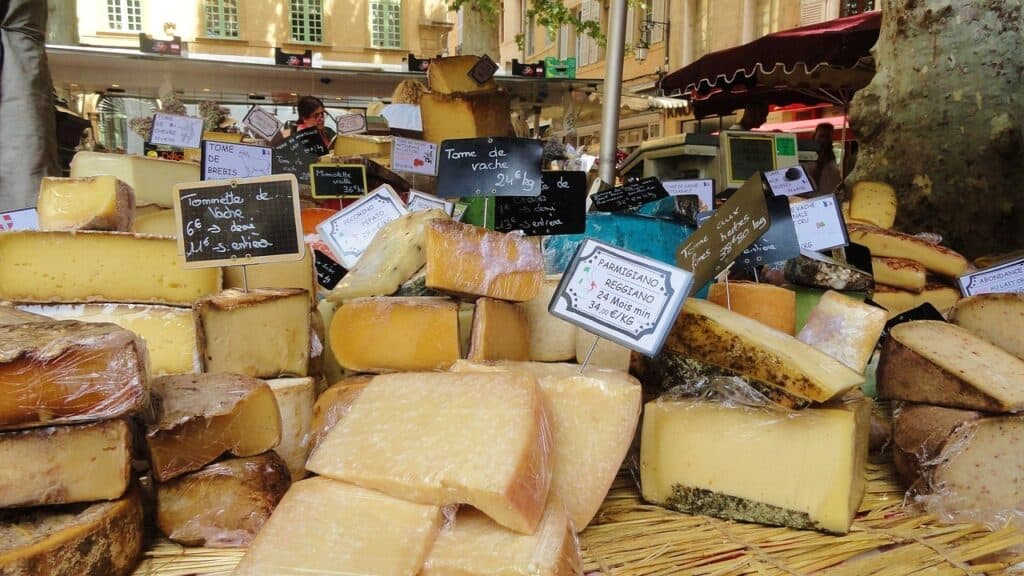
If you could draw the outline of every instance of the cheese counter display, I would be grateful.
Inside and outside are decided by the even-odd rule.
[[[962,297],[954,281],[974,265],[929,237],[893,230],[898,193],[883,183],[862,183],[851,192],[849,238],[869,248],[868,266],[808,250],[781,265],[776,284],[718,279],[694,289],[665,324],[664,342],[651,357],[633,351],[628,338],[604,339],[552,308],[571,286],[588,289],[571,266],[551,266],[568,251],[567,237],[557,241],[463,223],[439,209],[411,211],[379,225],[353,267],[332,278],[331,253],[317,233],[298,234],[301,256],[242,267],[217,263],[186,268],[171,188],[198,179],[193,167],[87,153],[76,159],[72,178],[45,180],[39,206],[48,205],[47,230],[0,231],[0,506],[0,575],[521,576],[645,576],[687,574],[1003,574],[1024,561],[1024,308],[1019,293]],[[508,95],[467,75],[477,59],[460,56],[428,69],[432,94],[447,106],[492,108]],[[658,262],[692,231],[680,223],[630,213],[615,229],[628,249]],[[672,230],[655,241],[626,239],[626,230]],[[903,314],[927,301],[941,314],[923,319]],[[453,131],[456,121],[425,118],[424,127]],[[469,127],[502,136],[488,118]],[[586,219],[616,223],[615,213]]]

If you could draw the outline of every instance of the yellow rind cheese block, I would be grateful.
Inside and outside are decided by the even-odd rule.
[[[536,377],[544,395],[552,442],[550,458],[552,473],[549,502],[563,502],[577,531],[582,531],[592,520],[605,498],[634,438],[641,408],[642,392],[639,382],[624,371],[588,367],[581,375],[578,365],[563,363],[511,362],[482,364],[460,361],[451,370],[458,372],[477,372],[500,371],[529,373]]]
[[[921,321],[905,322],[893,328],[882,349],[877,372],[878,393],[880,398],[903,400],[964,409],[994,412],[1018,412],[1024,410],[1024,361],[989,342],[956,325],[938,321]]]
[[[949,277],[957,277],[967,272],[970,265],[966,258],[951,249],[937,245],[911,235],[862,224],[848,223],[850,241],[866,246],[874,257],[889,257],[909,259],[923,264],[927,270]]]
[[[311,430],[313,417],[313,409],[316,398],[315,384],[312,378],[284,378],[265,380],[274,394],[279,410],[282,430],[281,441],[273,450],[286,461],[292,481],[298,481],[306,476],[305,463],[309,454]]]
[[[812,311],[808,320],[797,336],[798,340],[819,350],[838,360],[858,373],[863,373],[874,351],[887,319],[886,311],[833,291],[827,291]]]
[[[581,573],[582,564],[573,526],[560,503],[553,499],[549,505],[535,534],[529,535],[519,534],[500,526],[478,511],[466,508],[459,511],[451,528],[442,531],[435,542],[419,576],[448,576],[456,574],[464,576],[485,576],[542,574],[546,576],[575,576]]]
[[[623,371],[629,371],[632,354],[631,350],[615,342],[597,336],[579,327],[576,334],[575,349],[575,357],[578,364]]]
[[[316,303],[317,285],[313,250],[307,248],[302,259],[296,261],[264,263],[245,266],[244,274],[241,266],[229,266],[224,268],[224,289],[233,288],[242,289],[247,286],[250,290],[255,288],[278,289],[294,288],[306,290],[310,297],[310,306]]]
[[[868,222],[876,226],[887,229],[893,226],[897,212],[897,200],[895,191],[889,184],[881,182],[861,181],[853,185],[850,202],[849,215],[852,219]]]
[[[320,443],[307,462],[307,469],[319,475],[375,489],[405,500],[433,505],[470,504],[506,528],[532,535],[543,513],[551,478],[549,454],[551,439],[542,392],[534,377],[524,373],[407,373],[376,376],[359,394],[349,410]]]
[[[144,341],[149,354],[151,376],[200,372],[201,368],[198,353],[194,318],[191,309],[168,306],[135,304],[61,304],[56,305],[20,305],[19,309],[57,320],[72,320],[94,323],[106,322],[115,324],[138,335]]]
[[[145,344],[136,335],[115,325],[48,320],[38,322],[0,325],[0,429],[12,429],[95,421],[139,413],[148,404],[147,355]]]
[[[691,298],[685,302],[673,328],[666,339],[664,348],[674,353],[732,370],[740,374],[784,389],[791,394],[819,403],[829,401],[862,384],[865,378],[837,360],[789,335],[766,326],[757,321],[707,301]]]
[[[790,335],[795,335],[795,308],[796,294],[792,291],[775,285],[747,282],[714,283],[709,287],[708,300]]]
[[[0,468],[0,508],[60,504],[117,499],[124,495],[131,477],[131,432],[124,420],[116,419],[90,424],[37,428],[29,430],[0,433],[0,460],[8,464]]]
[[[530,326],[525,310],[514,304],[488,298],[481,298],[476,301],[474,314],[470,348],[468,358],[475,361],[488,361],[505,360],[524,361],[530,358]]]
[[[79,151],[73,157],[70,168],[70,177],[76,178],[106,175],[111,175],[127,183],[134,190],[137,206],[156,205],[165,208],[173,208],[173,187],[177,184],[200,181],[200,166],[194,163],[166,160],[132,155]]]
[[[926,269],[923,264],[909,259],[872,256],[871,260],[875,282],[917,293],[923,291],[926,285]]]
[[[1024,359],[1024,297],[1022,293],[1010,294],[1001,293],[976,295],[959,300],[948,315],[950,321],[995,344],[1020,358]]]
[[[379,492],[320,477],[306,479],[292,485],[269,520],[263,527],[234,571],[235,576],[294,576],[318,574],[375,574],[401,576],[417,576],[440,529],[443,518],[438,506],[413,503],[388,496]]]
[[[236,374],[198,374],[161,377],[152,381],[153,409],[147,420],[146,440],[154,477],[161,482],[201,468],[227,452],[243,457],[262,453],[277,446],[281,437],[281,420],[275,396],[267,384],[261,380]]]
[[[459,358],[459,304],[447,298],[424,297],[390,298],[384,297],[355,298],[337,309],[330,323],[328,342],[340,367],[357,372],[371,372],[375,373],[446,369]]]
[[[503,92],[462,95],[445,95],[437,93],[423,93],[420,102],[423,130],[423,139],[438,144],[444,140],[455,139],[489,137],[514,137],[514,130],[511,124],[510,96]]]
[[[186,546],[223,547],[248,546],[270,516],[290,485],[288,467],[278,454],[271,451],[245,458],[231,458],[210,464],[196,471],[156,485],[156,523],[162,533],[171,540]]]
[[[97,176],[86,178],[60,178],[42,177],[37,205],[39,230],[96,230],[132,232],[135,213],[135,195],[130,186],[112,176]]]
[[[5,576],[79,576],[86,575],[127,576],[134,571],[141,554],[144,534],[142,501],[137,491],[130,491],[125,497],[115,501],[22,509],[0,510],[0,572]]]
[[[183,269],[175,239],[122,233],[85,231],[71,232],[45,231],[22,231],[0,233],[0,299],[18,302],[113,302],[165,304],[190,306],[194,300],[221,290],[221,268]]]
[[[519,304],[526,312],[530,327],[530,361],[561,362],[575,359],[576,336],[577,330],[576,326],[549,313],[548,307],[561,279],[560,275],[546,277],[536,297],[526,302]]]
[[[134,222],[133,230],[138,234],[165,236],[177,238],[179,232],[175,218],[174,210],[170,209],[162,209],[151,213],[142,215],[137,215]]]
[[[876,284],[871,296],[872,300],[887,310],[890,319],[902,313],[917,307],[925,303],[930,303],[941,313],[945,314],[962,298],[958,288],[940,283],[928,283],[921,292],[916,293],[881,284]]]
[[[481,84],[468,75],[481,58],[474,55],[462,55],[432,60],[427,70],[428,85],[431,91],[443,94],[493,92],[497,91],[497,85],[493,77]]]
[[[306,376],[308,372],[311,336],[309,296],[305,290],[287,288],[283,289],[251,289],[247,292],[237,289],[230,289],[198,301],[194,306],[197,328],[197,341],[205,372],[235,373],[260,378],[274,378],[282,376]]]
[[[463,295],[480,296],[517,302],[527,301],[537,296],[544,279],[543,257],[537,244],[521,234],[507,234],[449,220],[436,220],[431,222],[427,231],[426,286],[432,289]]]
[[[390,159],[392,144],[392,136],[375,136],[359,134],[337,134],[333,141],[332,156],[321,157],[321,162],[328,163],[336,163],[338,157],[365,156],[377,159]]]
[[[651,401],[645,407],[641,444],[641,494],[646,501],[690,514],[698,514],[842,534],[847,532],[863,496],[866,483],[865,471],[870,426],[871,400],[856,393],[836,405],[791,412],[694,399]]]

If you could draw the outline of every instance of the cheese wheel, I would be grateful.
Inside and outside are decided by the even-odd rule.
[[[709,289],[708,300],[790,335],[795,335],[795,314],[796,294],[791,290],[768,284],[745,282],[713,283]]]

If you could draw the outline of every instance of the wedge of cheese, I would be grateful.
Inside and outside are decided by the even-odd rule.
[[[575,357],[578,364],[590,366],[613,369],[628,372],[632,355],[631,350],[617,343],[597,336],[579,327],[576,334],[575,351]]]
[[[133,573],[140,558],[144,535],[142,502],[137,492],[131,491],[125,497],[115,501],[22,509],[0,510],[0,572],[5,576],[70,576],[93,575],[126,576]]]
[[[519,305],[526,311],[530,329],[530,360],[536,361],[553,362],[567,361],[575,359],[576,326],[552,315],[548,311],[548,307],[561,279],[560,274],[546,277],[536,297]]]
[[[82,151],[76,153],[72,160],[70,168],[70,177],[75,178],[111,175],[127,183],[135,192],[137,206],[156,205],[165,208],[173,208],[173,188],[176,184],[200,181],[200,166],[194,163],[174,161],[131,155]]]
[[[878,395],[882,398],[904,400],[964,409],[994,412],[1016,412],[1024,410],[1024,361],[989,342],[956,325],[937,321],[912,321],[895,326],[883,346],[877,373]]]
[[[412,503],[374,491],[320,477],[297,482],[290,488],[270,519],[263,527],[236,568],[234,574],[238,576],[299,576],[315,574],[384,574],[398,576],[417,576],[439,531],[442,520],[441,510],[436,506]]]
[[[0,298],[19,302],[124,302],[189,305],[196,299],[219,290],[221,285],[220,268],[182,269],[175,239],[106,232],[64,232],[22,231],[0,234]]]
[[[286,288],[306,290],[311,299],[311,306],[316,303],[317,285],[313,251],[307,248],[301,260],[290,262],[275,262],[244,266],[244,274],[242,266],[229,266],[224,268],[224,287],[241,289],[248,288],[286,289]]]
[[[229,289],[220,293],[200,300],[194,305],[199,352],[206,372],[236,373],[259,378],[273,378],[286,375],[306,376],[308,372],[311,336],[309,295],[304,289],[252,289],[247,292],[237,289]]]
[[[430,223],[427,233],[426,286],[433,289],[464,295],[481,296],[516,302],[527,301],[536,297],[544,278],[544,264],[540,250],[536,243],[521,234],[495,232],[482,228],[449,220],[435,220]]]
[[[82,425],[47,427],[21,431],[0,433],[0,459],[10,465],[0,467],[0,508],[46,505],[117,499],[123,496],[130,480],[131,448],[131,433],[127,424],[121,419]]]
[[[944,276],[955,278],[967,272],[970,265],[966,258],[952,250],[929,242],[917,237],[881,228],[851,223],[848,227],[850,240],[869,248],[873,257],[889,257],[909,259],[921,263],[928,270]]]
[[[794,292],[774,285],[749,282],[713,283],[709,289],[707,300],[790,335],[795,335],[795,306],[796,296]]]
[[[813,310],[807,322],[797,336],[798,340],[815,348],[838,360],[858,373],[864,373],[885,325],[887,317],[886,311],[833,291],[827,291]]]
[[[522,361],[528,360],[530,356],[530,327],[527,315],[523,309],[514,304],[488,298],[481,298],[476,301],[474,314],[471,341],[468,358],[475,361],[515,360]]]
[[[1024,359],[1024,332],[1021,328],[1024,324],[1024,294],[984,294],[961,299],[952,309],[949,316],[950,321],[995,344],[1020,358]]]
[[[242,457],[258,454],[276,447],[281,439],[281,419],[274,394],[264,381],[236,374],[174,375],[156,379],[152,383],[154,409],[147,422],[146,438],[154,477],[162,482],[201,468],[226,452]]]
[[[177,226],[173,209],[163,209],[150,213],[136,216],[132,230],[138,234],[162,236],[167,236],[176,238],[179,232]]]
[[[377,376],[363,389],[347,414],[335,425],[308,460],[306,469],[320,475],[378,490],[408,501],[441,505],[460,503],[470,504],[503,526],[521,533],[533,533],[543,512],[551,477],[549,454],[552,439],[540,389],[534,377],[519,373],[460,374],[452,373],[408,373]],[[451,418],[438,418],[438,414],[449,414]]]
[[[97,176],[85,178],[60,178],[42,177],[37,205],[39,230],[96,230],[132,232],[135,213],[135,196],[132,187],[112,176]]]
[[[690,298],[685,303],[664,345],[665,349],[681,355],[732,370],[740,374],[781,388],[794,395],[815,402],[826,402],[862,384],[864,380],[862,376],[828,355],[788,335],[768,327],[756,321],[707,301]]]
[[[459,347],[458,302],[445,298],[416,297],[402,298],[384,298],[372,297],[354,299],[338,308],[331,321],[328,340],[334,355],[341,366],[351,371],[381,373],[386,372],[445,369],[459,359]]]
[[[472,55],[462,55],[432,60],[427,70],[428,87],[434,92],[442,94],[493,92],[497,91],[497,85],[493,77],[480,84],[470,76],[470,72],[479,61],[480,57]]]
[[[886,285],[918,293],[924,290],[926,283],[926,270],[923,264],[912,260],[901,258],[878,257],[872,256],[872,266],[875,282]]]
[[[332,154],[325,157],[321,157],[320,161],[326,163],[342,163],[340,157],[363,156],[373,158],[378,161],[386,161],[390,159],[393,138],[389,136],[375,136],[359,134],[339,134],[333,139]]]
[[[420,102],[424,140],[437,143],[450,139],[489,137],[514,137],[514,130],[511,124],[510,96],[503,92],[462,95],[446,95],[438,93],[423,93]]]
[[[582,564],[573,526],[563,507],[554,500],[545,513],[535,534],[529,535],[518,534],[495,523],[482,513],[471,509],[460,510],[451,528],[440,532],[421,571],[419,576],[447,576],[456,574],[464,576],[484,576],[542,574],[546,576],[575,576],[581,573]]]
[[[589,367],[580,375],[578,365],[561,363],[507,362],[484,364],[461,361],[451,369],[458,372],[520,372],[535,376],[544,395],[552,442],[550,458],[552,473],[549,502],[563,502],[577,531],[582,531],[594,517],[608,492],[634,438],[642,401],[642,391],[638,381],[623,371]]]
[[[871,400],[857,394],[839,405],[788,412],[694,399],[652,401],[645,406],[641,445],[641,489],[644,500],[689,514],[701,514],[750,522],[846,534],[864,494]]]
[[[797,285],[823,289],[831,289],[845,291],[866,291],[871,289],[874,283],[872,275],[848,264],[842,263],[815,252],[802,250],[800,256],[787,261],[784,268],[785,279],[789,282]]]
[[[340,303],[359,297],[392,295],[426,264],[426,232],[428,224],[435,220],[450,218],[442,209],[431,209],[406,214],[388,223],[376,233],[369,245],[354,266],[327,296],[329,301]]]
[[[890,319],[902,313],[926,303],[932,304],[939,312],[945,314],[960,300],[961,294],[957,288],[941,283],[928,283],[921,292],[916,293],[894,287],[881,284],[876,284],[871,296],[872,300],[886,309]]]
[[[282,431],[280,444],[273,450],[286,462],[292,481],[298,481],[306,476],[305,463],[309,454],[311,430],[313,417],[313,409],[316,398],[315,384],[312,378],[286,378],[266,380],[274,395],[279,409]]]
[[[852,219],[869,222],[876,226],[887,229],[893,226],[897,212],[897,202],[896,193],[892,186],[884,182],[859,181],[853,185],[850,202],[849,215]]]
[[[326,435],[349,410],[357,397],[375,376],[369,375],[356,375],[347,377],[331,386],[318,396],[314,405],[312,422],[311,427],[310,452],[314,451]]]
[[[150,358],[150,376],[201,372],[199,360],[194,319],[191,309],[167,306],[132,304],[62,304],[58,305],[19,305],[20,309],[57,320],[72,320],[94,323],[106,322],[115,324],[138,335],[145,343]]]
[[[0,429],[8,429],[92,421],[136,414],[148,403],[147,355],[145,344],[133,333],[111,324],[97,324],[51,320],[42,322],[0,325],[0,414]]]
[[[288,466],[274,451],[245,458],[232,458],[210,464],[198,470],[156,485],[156,523],[162,533],[171,540],[186,546],[223,547],[248,546],[270,516],[290,485]]]

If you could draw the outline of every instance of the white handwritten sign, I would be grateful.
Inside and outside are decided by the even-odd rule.
[[[657,354],[674,322],[681,306],[693,283],[693,275],[686,271],[626,250],[587,238],[582,242],[549,305],[549,312],[588,331],[649,356]]]
[[[0,231],[25,230],[38,230],[38,214],[36,208],[27,208],[25,209],[0,212]]]
[[[350,134],[365,133],[367,130],[367,123],[365,114],[361,113],[342,115],[338,117],[336,121],[338,132],[342,134]]]
[[[392,144],[391,169],[395,171],[401,171],[427,175],[437,175],[437,146],[433,143],[419,140],[395,137]]]
[[[965,296],[970,296],[989,293],[1024,293],[1024,258],[1004,263],[995,265],[957,278],[962,292]]]
[[[523,138],[479,138],[444,140],[439,149],[437,195],[443,197],[530,196],[538,196],[541,192],[541,162],[543,147],[540,140]]]
[[[248,127],[257,135],[266,140],[270,140],[280,131],[282,124],[275,116],[257,106],[253,106],[247,113],[242,122],[244,126]]]
[[[378,230],[388,223],[409,212],[392,187],[383,184],[364,197],[319,224],[317,230],[332,252],[346,268],[351,269],[368,246]]]
[[[424,211],[429,209],[438,208],[444,210],[450,217],[453,213],[455,204],[425,193],[415,190],[410,190],[408,196],[407,207],[410,212]]]
[[[790,196],[814,192],[814,188],[809,180],[805,171],[802,166],[797,165],[786,168],[764,172],[765,177],[774,195],[779,196]]]
[[[229,143],[205,140],[202,145],[201,180],[211,180],[231,178],[244,178],[270,175],[272,171],[272,150],[268,147],[257,146],[235,143]]]
[[[849,244],[846,228],[838,203],[834,194],[791,204],[790,208],[799,244],[803,250],[821,251]]]
[[[153,120],[153,124],[149,140],[150,144],[165,145],[184,148],[199,148],[201,142],[204,122],[202,118],[161,113],[156,113]]]
[[[713,195],[714,195],[714,179],[684,179],[682,180],[670,180],[662,182],[663,186],[670,196],[677,196],[690,195],[697,196],[701,205],[700,211],[705,211],[714,207]]]

